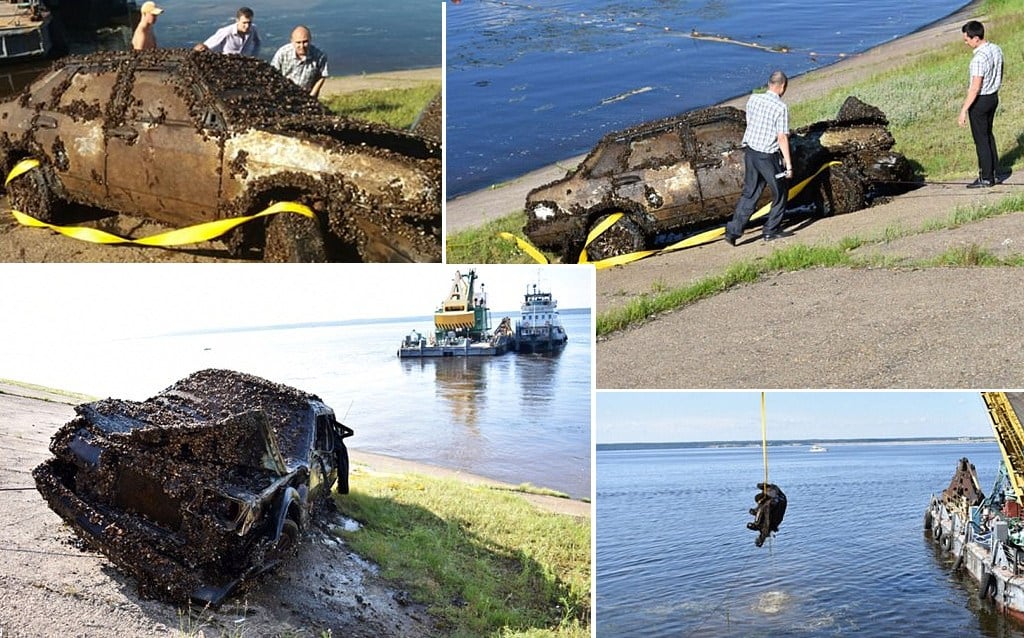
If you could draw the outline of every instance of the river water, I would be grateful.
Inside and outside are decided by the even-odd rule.
[[[721,102],[763,85],[770,71],[780,67],[792,77],[908,34],[965,6],[965,0],[845,0],[752,2],[745,0],[553,0],[544,3],[500,0],[467,0],[447,7],[446,74],[447,125],[446,156],[447,198],[489,186],[589,150],[602,135],[641,122]],[[787,47],[788,53],[689,38],[693,30],[772,48]]]
[[[959,458],[966,456],[975,464],[982,487],[987,494],[994,482],[1000,456],[996,443],[842,445],[829,441],[827,453],[808,453],[808,446],[770,447],[770,479],[787,493],[789,504],[777,537],[756,549],[754,532],[745,528],[764,469],[760,447],[719,449],[598,450],[596,460],[597,570],[597,635],[659,637],[900,636],[1023,637],[1023,630],[977,601],[976,586],[950,575],[950,561],[936,552],[923,533],[923,514],[931,496],[948,486]]]
[[[528,483],[561,491],[578,498],[591,495],[591,315],[589,310],[562,310],[562,321],[571,340],[559,355],[519,355],[511,353],[499,357],[413,361],[398,359],[396,352],[403,337],[414,327],[424,333],[431,328],[432,316],[369,322],[349,322],[330,325],[253,328],[123,339],[83,340],[72,346],[58,348],[52,364],[40,373],[39,351],[27,343],[25,348],[9,347],[0,364],[0,378],[11,378],[102,396],[143,400],[197,369],[226,368],[251,373],[319,395],[356,434],[347,441],[351,449],[379,453],[477,474],[515,484]],[[501,317],[515,313],[491,313],[495,325]]]
[[[250,4],[262,43],[260,58],[269,62],[277,48],[289,42],[292,29],[302,23],[310,28],[314,44],[327,55],[330,75],[339,76],[440,67],[442,63],[443,31],[441,3],[423,0],[387,0],[380,2],[357,2],[353,0],[267,0]],[[90,12],[87,5],[66,4],[56,9],[53,35],[59,49],[76,54],[129,49],[132,34],[138,20],[137,8],[133,13]],[[235,21],[234,13],[240,5],[206,0],[163,0],[157,3],[166,10],[158,18],[156,31],[160,48],[192,46],[210,36],[219,28]],[[50,60],[36,60],[0,66],[0,98],[17,93],[50,65]]]

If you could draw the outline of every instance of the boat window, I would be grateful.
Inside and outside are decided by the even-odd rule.
[[[75,71],[65,89],[59,96],[55,109],[60,112],[79,119],[90,120],[99,120],[102,116],[113,92],[117,76],[116,71],[85,67],[81,67]]]
[[[191,119],[187,103],[175,89],[168,72],[141,70],[136,72],[132,93],[133,99],[125,120],[132,121],[159,123],[167,122],[181,124],[190,123]]]

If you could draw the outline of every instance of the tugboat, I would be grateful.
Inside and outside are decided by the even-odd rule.
[[[491,356],[503,354],[513,348],[513,332],[510,319],[505,317],[494,332],[490,332],[490,315],[483,283],[479,284],[479,292],[475,290],[477,275],[472,268],[466,275],[456,271],[451,290],[434,314],[434,334],[428,338],[414,330],[404,338],[397,353],[400,358],[415,358],[465,356]]]
[[[519,353],[544,352],[555,352],[564,346],[568,339],[560,320],[557,308],[557,302],[552,298],[552,293],[538,291],[538,284],[532,284],[532,293],[528,287],[521,309],[520,321],[516,325],[516,348]]]

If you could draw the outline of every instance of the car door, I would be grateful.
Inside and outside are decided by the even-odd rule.
[[[208,134],[193,118],[189,103],[175,87],[171,72],[158,69],[138,69],[134,73],[130,94],[120,99],[120,111],[106,129],[108,152],[108,191],[111,207],[138,214],[178,227],[215,219],[220,185],[221,138]]]
[[[102,66],[81,65],[65,69],[62,75],[53,78],[53,87],[47,96],[41,96],[37,102],[40,106],[33,120],[33,134],[40,150],[46,155],[64,186],[68,199],[77,202],[103,206],[106,200],[106,152],[103,134],[103,120],[105,111],[115,89],[117,74],[116,70]]]
[[[700,195],[696,178],[686,156],[679,126],[669,125],[658,131],[654,131],[631,140],[629,156],[626,163],[626,170],[615,177],[616,193],[622,195],[629,192],[629,198],[643,207],[654,221],[656,229],[676,226],[680,217],[700,205]]]
[[[744,150],[741,146],[746,124],[740,119],[725,115],[694,125],[690,128],[694,149],[694,166],[699,179],[706,218],[713,219],[732,214],[741,194],[744,180]],[[767,187],[759,200],[758,207],[771,199]]]
[[[329,413],[321,413],[316,416],[316,429],[314,445],[311,451],[309,472],[310,478],[310,495],[314,499],[318,491],[322,489],[330,489],[334,480],[333,473],[335,469],[333,415]]]

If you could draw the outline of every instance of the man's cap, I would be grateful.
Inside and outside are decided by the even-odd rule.
[[[157,15],[161,14],[164,10],[156,5],[156,3],[152,1],[147,1],[142,4],[140,11],[143,14],[148,14],[146,13]]]

